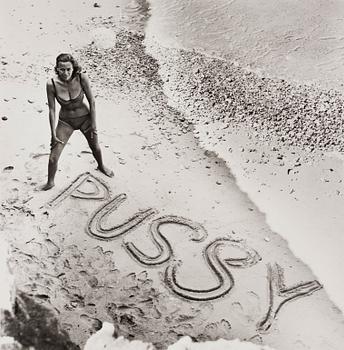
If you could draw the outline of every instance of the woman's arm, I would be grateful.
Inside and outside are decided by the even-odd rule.
[[[49,80],[48,79],[46,86],[47,97],[49,110],[49,118],[51,133],[52,136],[56,135],[55,131],[56,125],[55,103],[55,99],[54,92],[52,84],[53,83]]]
[[[96,134],[96,118],[95,99],[91,89],[89,80],[86,74],[81,72],[80,77],[81,81],[80,82],[85,93],[89,104],[90,109],[91,123],[92,127],[92,131]]]
[[[51,134],[52,141],[52,145],[53,145],[57,142],[64,143],[56,137],[56,123],[55,102],[55,93],[53,85],[51,80],[48,80],[46,86],[47,97],[49,110],[49,119]]]

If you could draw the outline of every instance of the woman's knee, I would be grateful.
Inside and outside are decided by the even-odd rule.
[[[58,152],[54,149],[53,149],[49,157],[49,164],[57,164],[59,159],[60,155],[61,152]]]
[[[50,155],[49,160],[49,164],[52,165],[57,164],[58,162],[58,157],[54,155]]]

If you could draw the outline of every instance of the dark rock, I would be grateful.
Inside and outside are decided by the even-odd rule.
[[[14,166],[10,165],[11,166],[5,166],[7,167],[3,168],[3,172],[9,172],[13,170],[14,170]]]
[[[80,350],[80,347],[72,342],[66,332],[60,329],[57,319],[56,311],[45,306],[40,300],[21,292],[18,292],[12,312],[8,311],[3,311],[3,315],[1,324],[4,334],[13,338],[18,342],[25,347],[34,347],[35,349],[54,350]]]

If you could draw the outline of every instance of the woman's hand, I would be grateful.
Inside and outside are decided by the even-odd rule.
[[[64,146],[64,142],[59,139],[56,135],[52,135],[50,147],[51,145],[51,148],[53,148],[59,143],[63,144]]]
[[[92,122],[91,129],[91,139],[95,138],[97,134],[97,132],[96,125],[93,123]]]

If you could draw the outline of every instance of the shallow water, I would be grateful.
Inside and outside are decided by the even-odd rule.
[[[139,31],[143,30],[143,29],[146,24],[149,17],[149,7],[148,3],[144,0],[129,0],[131,1],[125,0],[127,1],[123,1],[123,8],[121,11],[120,21],[127,29],[132,30]]]
[[[311,0],[307,1],[291,0],[270,1],[266,0],[256,2],[249,0],[217,0],[213,1],[201,0],[187,0],[159,1],[151,0],[152,17],[149,22],[147,30],[149,34],[154,36],[163,46],[190,49],[200,49],[206,53],[238,61],[242,65],[269,75],[304,82],[320,83],[325,87],[342,89],[342,78],[344,69],[341,63],[344,52],[344,3],[340,1]]]

